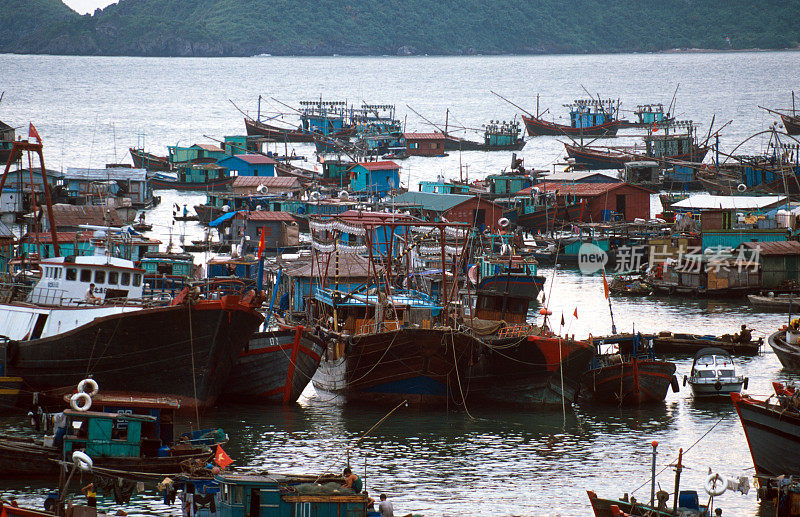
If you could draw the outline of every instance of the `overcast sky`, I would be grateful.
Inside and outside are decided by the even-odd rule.
[[[98,8],[103,8],[110,4],[114,3],[118,0],[63,0],[68,6],[80,14],[91,13]]]

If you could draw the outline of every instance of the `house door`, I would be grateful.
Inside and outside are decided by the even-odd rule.
[[[623,218],[627,219],[626,214],[626,196],[623,194],[617,194],[616,197],[616,213],[622,214]]]
[[[473,218],[474,226],[481,231],[483,231],[485,227],[485,215],[486,209],[478,209],[473,212]]]

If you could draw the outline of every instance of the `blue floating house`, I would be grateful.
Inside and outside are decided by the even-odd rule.
[[[399,174],[400,166],[392,161],[378,161],[374,162],[363,162],[355,164],[350,170],[350,187],[353,193],[383,196],[389,191],[398,188],[400,184],[400,178]]]
[[[258,154],[239,154],[219,160],[216,165],[229,170],[232,176],[261,176],[272,177],[276,175],[275,169],[276,161],[270,157]]]

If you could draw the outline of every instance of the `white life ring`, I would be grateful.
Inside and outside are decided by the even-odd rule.
[[[99,390],[99,385],[94,379],[88,378],[79,382],[77,386],[77,391],[80,393],[87,393],[91,397],[95,396]],[[87,386],[89,386],[90,391],[87,391]]]
[[[509,219],[504,217],[498,220],[498,225],[502,228],[503,228],[507,227],[510,223]]]
[[[723,476],[718,473],[711,473],[707,478],[704,485],[705,490],[709,495],[714,496],[718,496],[722,494],[726,491],[727,487],[727,480]],[[719,487],[717,487],[718,482],[719,480]]]
[[[349,194],[347,191],[343,190],[339,192],[338,197],[340,199],[341,199],[345,200],[349,198]]]
[[[72,459],[74,463],[80,470],[85,471],[91,471],[93,464],[92,458],[82,451],[74,451],[72,455]]]
[[[318,191],[313,191],[315,192],[311,192],[309,196],[310,199],[315,201],[320,199],[321,195]]]
[[[91,396],[87,393],[82,392],[73,394],[70,398],[70,405],[74,410],[84,412],[82,411],[87,411],[91,408],[92,402]]]
[[[747,190],[747,186],[744,184],[740,184],[737,186],[737,190],[740,192],[743,192]]]

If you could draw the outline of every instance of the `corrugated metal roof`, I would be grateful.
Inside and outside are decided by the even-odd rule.
[[[70,227],[75,227],[86,224],[91,225],[122,226],[123,222],[116,210],[112,209],[107,210],[105,206],[85,205],[77,206],[65,204],[55,204],[53,207],[53,214],[57,228]],[[44,214],[42,220],[47,220],[47,207],[43,207]]]
[[[750,249],[758,249],[759,255],[766,256],[793,255],[800,255],[800,242],[796,241],[774,241],[770,242],[745,242],[741,245]]]
[[[604,195],[616,189],[626,186],[650,193],[651,191],[642,187],[625,183],[580,183],[558,182],[544,182],[536,184],[534,187],[525,188],[517,192],[516,196],[530,195],[531,189],[536,188],[543,192],[552,192],[557,191],[561,194],[565,193],[576,196],[589,197]]]
[[[277,164],[276,160],[264,155],[256,154],[238,154],[229,158],[237,158],[247,163],[252,165],[269,164]]]
[[[398,169],[401,167],[393,161],[377,161],[375,162],[360,162],[357,164],[371,171],[382,170],[387,170]]]
[[[373,224],[383,222],[410,222],[418,220],[410,215],[390,212],[373,212],[354,210],[349,210],[342,213],[339,217],[349,222],[362,223],[368,222]]]
[[[368,258],[352,253],[340,253],[338,258],[339,274],[339,278],[367,278],[375,274],[374,267],[379,275],[383,270],[383,266],[376,264],[373,266],[370,265]],[[283,265],[286,270],[284,274],[290,277],[311,277],[313,272],[313,277],[328,277],[332,278],[335,270],[333,260],[328,265],[323,261],[321,267],[319,262],[315,262],[312,268],[312,263],[307,260],[290,263],[284,263]]]
[[[76,168],[69,167],[64,174],[64,178],[68,180],[82,180],[93,181],[116,180],[122,180],[145,181],[146,177],[146,170],[134,168],[106,168],[102,169]]]
[[[290,213],[286,212],[264,211],[241,211],[236,214],[235,219],[244,219],[252,221],[280,221],[287,222],[294,221],[294,217]]]
[[[421,133],[412,132],[408,133],[403,133],[403,137],[407,140],[445,140],[446,136],[442,133],[435,132],[431,133]]]
[[[770,208],[786,200],[786,196],[722,196],[706,194],[696,194],[676,203],[672,204],[672,208],[691,209],[739,209],[746,210]]]
[[[460,194],[444,194],[413,191],[409,191],[394,197],[389,204],[394,203],[411,203],[415,205],[419,205],[422,209],[438,212],[444,212],[466,201],[471,199],[476,196]]]
[[[300,188],[301,186],[299,179],[295,177],[285,176],[266,176],[236,176],[233,183],[233,187],[257,187],[262,184],[268,188]]]

